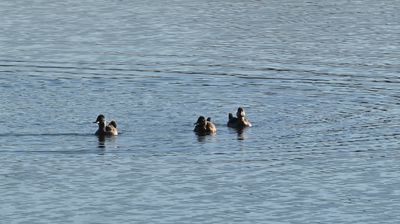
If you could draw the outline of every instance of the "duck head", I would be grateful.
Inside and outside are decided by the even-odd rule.
[[[200,116],[197,121],[198,122],[194,123],[195,125],[200,126],[205,126],[206,124],[206,120],[204,116]]]
[[[245,117],[245,112],[243,108],[241,107],[239,107],[236,114],[237,118],[240,118]]]
[[[101,114],[99,115],[98,116],[95,122],[92,123],[97,123],[101,129],[102,128],[105,127],[106,123],[105,116]]]

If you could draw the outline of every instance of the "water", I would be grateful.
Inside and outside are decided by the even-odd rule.
[[[400,132],[399,62],[400,6],[399,1],[235,1],[126,1],[73,1],[60,2],[38,0],[27,3],[22,1],[0,1],[0,125],[4,127],[0,131],[0,219],[2,223],[311,223],[398,223],[400,204],[399,144]],[[121,134],[102,143],[93,135],[97,126],[92,123],[100,112],[118,122]],[[236,111],[238,106],[243,106],[254,126],[240,134],[226,127],[227,113]],[[218,128],[217,136],[198,137],[191,131],[198,115],[211,116]]]

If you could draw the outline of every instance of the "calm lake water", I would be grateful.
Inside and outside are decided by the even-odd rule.
[[[260,0],[196,1],[191,0],[151,1],[122,0],[62,1],[36,0],[32,1],[0,1],[0,8],[0,147],[0,219],[2,223],[350,223],[399,223],[400,219],[400,94],[399,90],[400,52],[400,1],[347,1]],[[97,127],[92,123],[100,112],[117,121],[121,132],[119,136],[100,141],[93,135]],[[243,106],[254,126],[240,134],[226,127],[228,112],[235,112],[238,106]],[[199,115],[211,116],[219,129],[215,136],[198,137],[192,132],[194,123]]]

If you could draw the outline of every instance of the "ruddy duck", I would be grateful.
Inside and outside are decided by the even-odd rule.
[[[194,132],[195,132],[200,135],[215,134],[217,130],[215,126],[211,121],[211,119],[210,117],[206,120],[204,116],[200,116],[195,124]]]
[[[246,117],[245,119],[245,112],[243,108],[241,107],[239,107],[236,114],[237,117],[233,117],[232,113],[229,113],[228,117],[229,119],[227,125],[228,127],[240,129],[247,127],[251,127],[252,126],[250,122]]]
[[[113,120],[107,124],[104,115],[100,114],[94,123],[97,123],[99,128],[98,129],[95,133],[95,135],[100,136],[113,136],[118,135],[117,125],[115,121]]]

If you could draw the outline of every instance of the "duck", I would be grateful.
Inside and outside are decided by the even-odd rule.
[[[198,135],[202,135],[215,134],[217,130],[215,124],[214,125],[211,121],[211,119],[209,116],[207,119],[203,116],[199,116],[199,117],[196,123],[193,123],[196,125],[193,131],[197,133]]]
[[[227,126],[233,128],[242,129],[247,127],[251,127],[252,125],[248,119],[244,117],[246,116],[244,109],[241,107],[239,107],[236,113],[237,118],[233,116],[232,113],[229,113],[228,115],[228,119]]]
[[[102,114],[99,114],[95,122],[92,123],[98,123],[98,129],[95,133],[95,135],[100,136],[114,136],[118,135],[117,125],[116,121],[113,120],[107,124],[105,118],[106,117]]]

